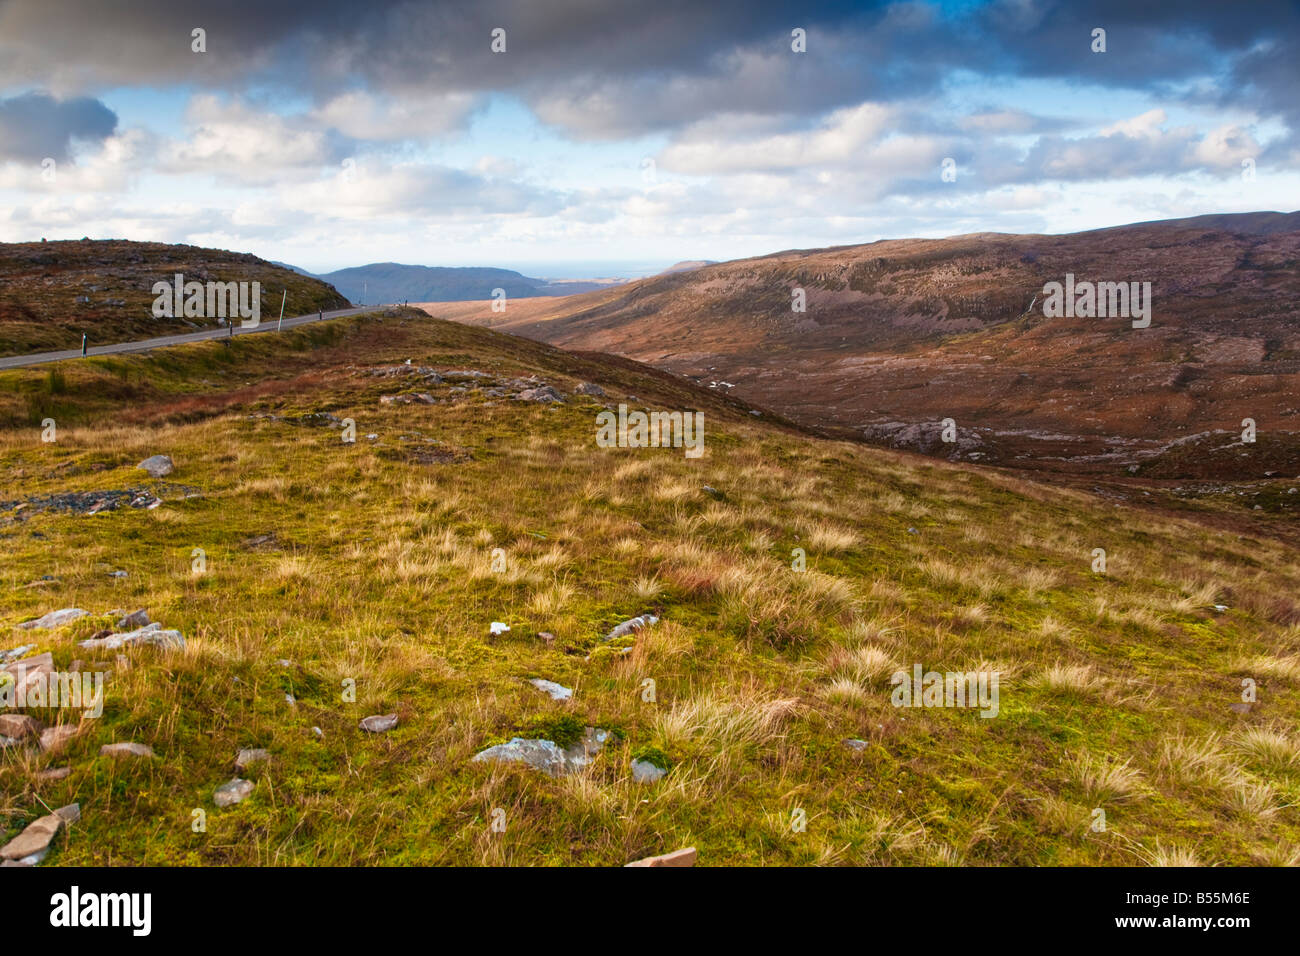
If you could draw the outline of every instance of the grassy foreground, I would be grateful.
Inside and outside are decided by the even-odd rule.
[[[987,471],[806,436],[641,365],[570,354],[487,331],[395,312],[297,330],[0,375],[0,500],[156,486],[134,465],[153,453],[175,459],[158,508],[75,513],[28,508],[0,513],[0,650],[34,641],[62,669],[89,655],[75,644],[138,606],[188,638],[187,651],[131,650],[108,678],[106,708],[57,756],[10,748],[0,758],[0,828],[7,839],[49,808],[79,800],[82,814],[44,864],[616,864],[694,844],[703,864],[1297,864],[1300,860],[1300,565],[1295,550]],[[703,410],[706,454],[689,461],[679,449],[597,448],[595,414],[620,401],[638,407]],[[457,382],[426,388],[439,404],[379,404],[405,385],[368,371],[410,358],[415,366],[481,370],[499,381],[533,374],[565,394],[562,407],[493,398]],[[566,739],[586,725],[617,733],[585,772],[553,779],[530,769],[470,762],[476,752],[514,736]],[[940,671],[998,671],[1000,712],[892,706],[890,673],[917,665]],[[268,748],[249,800],[218,810],[212,789],[233,777],[237,750]],[[77,606],[95,615],[53,632],[9,629],[53,609]],[[609,647],[600,640],[616,623],[652,611],[661,622]],[[638,785],[628,769],[634,754],[672,765],[662,782]],[[305,417],[319,412],[356,420],[356,444]],[[155,758],[98,757],[101,744],[146,742]],[[572,701],[555,702],[525,682],[539,676],[575,689]],[[397,712],[398,728],[375,736],[357,729],[363,716]],[[599,383],[605,398],[573,395],[578,381]],[[57,443],[40,442],[42,418],[57,420]],[[1248,677],[1259,699],[1236,713]],[[37,773],[65,765],[72,774],[52,782]],[[1092,571],[1096,547],[1107,552],[1106,574]],[[206,553],[206,573],[193,573],[193,549]],[[805,549],[806,571],[793,570],[793,549]]]

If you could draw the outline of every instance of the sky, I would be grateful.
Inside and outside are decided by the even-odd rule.
[[[447,266],[490,265],[552,278],[648,274],[683,259],[732,259],[784,250],[977,232],[1063,232],[1198,214],[1300,209],[1300,6],[1297,2],[995,0],[940,3],[542,0],[253,2],[0,0],[0,241],[111,238],[185,243],[249,252],[317,272],[381,261]]]

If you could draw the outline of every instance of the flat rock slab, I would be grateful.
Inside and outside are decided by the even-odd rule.
[[[578,771],[589,763],[600,752],[609,736],[609,730],[587,727],[582,739],[567,748],[561,748],[553,741],[541,739],[512,738],[509,742],[489,748],[475,755],[473,762],[499,762],[504,763],[519,762],[552,776],[559,776]]]
[[[243,771],[259,763],[269,762],[270,758],[269,750],[258,748],[252,749],[242,749],[238,751],[235,762],[236,770]]]
[[[123,647],[147,645],[163,648],[185,649],[186,645],[185,639],[178,630],[163,630],[160,624],[154,622],[136,630],[115,634],[102,638],[94,638],[79,642],[79,647],[90,649],[102,649],[111,650]]]
[[[28,644],[0,652],[0,663],[5,663],[19,658],[33,650],[35,650],[37,645],[33,644]]]
[[[21,740],[30,737],[37,737],[44,728],[43,724],[35,718],[25,715],[9,713],[0,713],[0,735]]]
[[[53,674],[53,659],[50,651],[33,657],[23,658],[0,667],[0,672],[8,675],[13,681],[12,687],[6,692],[12,702],[28,698],[28,692],[35,684],[44,680]],[[8,680],[0,679],[0,685],[8,684]]]
[[[359,724],[361,730],[371,733],[380,733],[390,731],[398,725],[398,718],[396,714],[388,714],[386,715],[373,715],[363,718]]]
[[[17,625],[21,629],[52,629],[64,626],[83,617],[88,616],[89,612],[78,608],[67,608],[49,612],[36,620],[24,622]]]
[[[44,856],[57,833],[66,824],[80,820],[79,804],[71,804],[38,819],[29,825],[16,837],[0,849],[0,859],[36,863]]]
[[[101,747],[99,752],[101,756],[117,757],[153,757],[154,753],[151,747],[145,744],[134,742],[120,742],[118,743],[106,744]]]
[[[549,680],[537,678],[533,678],[528,682],[535,688],[547,694],[554,700],[558,701],[571,699],[573,694],[572,689],[563,686]]]
[[[238,777],[214,789],[213,799],[217,806],[223,808],[239,803],[251,795],[255,787],[253,782]]]
[[[136,468],[146,471],[151,477],[160,478],[170,475],[174,470],[174,464],[168,455],[154,455],[144,460],[138,464]]]
[[[62,751],[72,739],[80,733],[81,727],[77,724],[65,724],[47,728],[40,733],[40,744],[41,750],[47,753],[57,753]]]
[[[633,760],[631,766],[633,781],[639,783],[654,783],[666,776],[668,771],[648,761],[640,760]]]
[[[606,642],[632,633],[644,627],[657,623],[659,619],[652,615],[647,614],[630,619],[621,623],[614,628],[603,638]]]
[[[36,779],[41,782],[55,782],[63,779],[69,776],[72,771],[71,767],[65,766],[39,771],[36,774]]]
[[[697,859],[697,850],[693,847],[689,847],[667,854],[646,858],[628,863],[624,867],[693,867]]]
[[[868,742],[864,740],[853,738],[842,740],[843,745],[852,751],[859,752],[866,750],[869,746]]]

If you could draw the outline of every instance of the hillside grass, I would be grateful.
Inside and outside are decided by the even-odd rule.
[[[248,254],[193,246],[119,240],[0,243],[0,357],[81,347],[83,333],[94,346],[218,327],[217,318],[155,318],[152,313],[154,282],[170,283],[178,272],[188,281],[259,282],[262,295],[260,306],[262,321],[274,320],[284,303],[285,315],[292,316],[346,307],[349,301],[329,284]]]
[[[632,362],[597,360],[403,311],[137,356],[61,364],[62,391],[45,390],[46,369],[0,375],[0,469],[8,498],[154,485],[133,466],[149,454],[170,454],[178,469],[165,483],[195,488],[195,498],[166,492],[158,509],[0,516],[0,619],[7,627],[57,608],[79,606],[96,614],[56,632],[13,630],[0,649],[34,641],[62,667],[94,657],[74,643],[138,606],[188,638],[187,651],[132,650],[109,678],[106,708],[59,756],[4,751],[0,799],[6,837],[52,807],[79,800],[83,818],[61,838],[46,865],[616,864],[694,844],[703,864],[1040,865],[1300,863],[1299,562],[1294,550],[982,470],[810,437]],[[440,405],[379,405],[401,385],[365,370],[411,358],[414,364],[540,377],[566,394],[560,408],[432,390]],[[704,410],[706,455],[689,461],[680,450],[597,448],[595,413],[625,400],[630,406]],[[998,670],[1001,713],[892,707],[889,674],[917,663],[937,671]],[[586,725],[617,732],[592,766],[570,778],[469,761],[478,750],[517,735],[567,739]],[[211,801],[244,746],[271,750],[248,801],[221,811]],[[273,420],[319,412],[356,419],[357,444],[343,444],[337,429]],[[672,765],[659,784],[633,784],[629,761],[649,753]],[[133,739],[154,747],[153,761],[97,757],[100,744]],[[607,647],[599,639],[616,623],[651,611],[661,622]],[[41,444],[30,396],[45,395],[59,427],[57,444]],[[572,701],[557,704],[525,682],[538,676],[575,688]],[[356,722],[382,712],[401,717],[392,733],[365,735]],[[1245,716],[1233,712],[1245,677],[1257,681],[1259,700]],[[415,453],[433,447],[454,453],[442,464],[420,464]],[[572,395],[580,379],[604,386],[605,399]],[[39,770],[67,765],[70,777],[42,783]],[[1107,574],[1091,571],[1096,547],[1107,550]],[[192,573],[193,548],[205,550],[207,573]],[[792,549],[806,550],[807,570],[792,570]],[[194,809],[206,811],[206,833],[191,830]],[[490,621],[512,629],[492,639]]]

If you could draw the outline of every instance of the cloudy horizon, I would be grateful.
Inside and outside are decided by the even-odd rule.
[[[249,252],[317,272],[381,261],[450,266],[491,265],[554,277],[653,271],[681,259],[732,259],[790,249],[987,231],[1061,233],[1154,219],[1300,207],[1300,12],[1293,3],[1095,2],[1085,8],[1046,0],[933,3],[660,3],[643,7],[590,0],[491,0],[473,5],[405,2],[211,5],[153,0],[114,10],[92,2],[0,1],[0,240],[110,238],[187,243]]]

